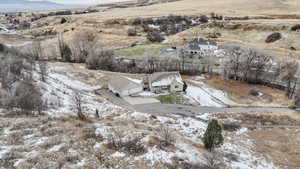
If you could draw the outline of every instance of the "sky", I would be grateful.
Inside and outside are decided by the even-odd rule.
[[[95,4],[107,1],[108,0],[48,0],[48,1],[64,4]]]
[[[50,1],[58,3],[69,4],[97,4],[109,1],[110,0],[48,0]]]

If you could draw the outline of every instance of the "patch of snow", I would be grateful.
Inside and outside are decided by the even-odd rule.
[[[188,86],[188,88],[186,90],[186,96],[187,96],[193,99],[198,102],[201,106],[205,106],[220,107],[226,107],[215,98],[213,97],[202,88],[197,87],[193,86]]]
[[[235,103],[227,97],[227,94],[220,90],[213,89],[208,87],[205,85],[201,87],[197,87],[195,86],[189,85],[186,91],[186,96],[187,96],[196,101],[202,106],[219,107],[227,107],[224,105],[234,105]]]
[[[141,156],[135,157],[135,160],[144,160],[148,161],[151,165],[153,165],[157,162],[161,161],[162,162],[171,164],[172,162],[172,157],[174,157],[175,153],[171,152],[167,152],[159,149],[155,147],[151,147],[153,148],[148,148],[148,149],[147,153],[146,153]]]
[[[180,151],[177,151],[175,154],[175,156],[185,160],[185,161],[189,161],[189,162],[194,164],[198,164],[202,161],[203,161],[202,155],[203,154],[198,151],[197,150],[194,146],[184,143],[178,143],[177,142],[176,147],[180,148]]]
[[[112,127],[106,126],[101,126],[101,127],[98,125],[95,131],[95,135],[97,136],[101,136],[105,138],[108,138],[110,136],[111,132],[109,131],[113,128]]]
[[[113,157],[125,157],[127,155],[125,153],[121,152],[116,152],[111,155]]]
[[[209,113],[204,113],[200,115],[197,115],[197,119],[198,118],[208,121],[210,118],[211,120],[211,114]]]
[[[46,137],[41,137],[39,138],[37,139],[39,140],[29,140],[25,143],[28,144],[33,144],[38,146],[42,144],[50,138]]]
[[[204,134],[207,127],[207,123],[201,121],[188,117],[186,118],[181,118],[177,120],[176,120],[175,124],[171,125],[170,124],[170,128],[174,128],[175,130],[180,132],[181,133],[185,136],[194,139],[192,140],[197,140]]]
[[[163,124],[167,124],[168,122],[168,124],[176,122],[175,121],[175,120],[171,118],[167,117],[159,116],[157,116],[157,120],[161,123]]]
[[[57,80],[63,82],[65,86],[66,85],[69,88],[77,90],[92,91],[95,89],[99,88],[99,86],[95,87],[79,81],[77,80],[72,79],[67,76],[60,74],[56,73],[53,73],[49,74],[49,77],[54,78],[52,79]]]
[[[19,167],[17,166],[24,161],[26,160],[24,159],[18,159],[14,164],[13,166],[15,167]]]
[[[131,81],[136,83],[141,84],[142,82],[142,80],[138,79],[128,78],[130,77],[124,77]]]
[[[160,43],[165,44],[169,42],[169,40],[167,39],[164,40]]]
[[[144,91],[137,94],[140,96],[147,97],[152,97],[156,96],[156,94],[148,91]]]
[[[152,24],[147,25],[151,28],[155,29],[160,30],[160,26]]]
[[[151,115],[149,114],[138,112],[134,112],[129,115],[132,117],[138,118],[143,117],[148,119],[149,118],[150,118]]]
[[[47,151],[49,152],[55,152],[59,151],[63,146],[64,148],[64,144],[59,144],[61,145],[56,145],[52,147],[52,148]]]
[[[0,146],[0,159],[4,159],[4,156],[8,153],[10,152],[10,148],[7,146]]]
[[[243,128],[239,129],[236,133],[237,135],[241,135],[246,133],[248,130],[247,128]]]
[[[97,142],[94,146],[94,149],[98,149],[102,147],[105,143],[106,142],[100,142],[102,143]]]
[[[194,79],[192,80],[201,81],[207,79],[203,76],[196,76],[192,78]]]
[[[264,157],[263,156],[259,156],[252,151],[252,149],[254,145],[252,140],[242,137],[238,134],[242,133],[238,131],[235,136],[231,137],[226,137],[222,146],[219,150],[224,153],[236,155],[238,159],[233,161],[229,159],[225,159],[225,163],[229,166],[234,169],[254,169],[252,168],[259,169],[279,169],[272,161],[268,160]],[[246,129],[242,129],[243,132]]]
[[[76,164],[78,167],[83,167],[85,164],[85,160],[84,159],[80,161]]]

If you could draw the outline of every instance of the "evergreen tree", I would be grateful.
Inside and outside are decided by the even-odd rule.
[[[183,84],[184,82],[183,87],[183,92],[186,92],[186,90],[188,87],[187,83],[184,81]]]
[[[221,125],[219,125],[217,120],[214,119],[210,121],[207,128],[203,138],[203,141],[206,149],[209,149],[207,150],[212,151],[213,149],[218,147],[222,145],[223,143],[222,129]]]

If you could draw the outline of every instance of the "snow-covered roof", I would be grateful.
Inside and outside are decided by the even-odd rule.
[[[157,72],[150,75],[149,80],[152,86],[165,86],[169,85],[174,81],[178,82],[179,83],[183,84],[182,78],[181,77],[179,73],[180,72]]]
[[[113,87],[115,90],[122,91],[134,88],[142,86],[141,85],[141,81],[139,81],[139,80],[126,77],[122,76],[115,76],[111,78],[110,77],[109,84],[109,85]]]
[[[198,37],[199,38],[195,38],[191,40],[188,44],[188,48],[191,50],[200,50],[201,48],[201,46],[209,46],[216,47],[217,45],[217,43],[213,41],[206,40],[202,38]]]

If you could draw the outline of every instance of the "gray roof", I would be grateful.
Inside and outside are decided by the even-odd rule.
[[[111,77],[109,81],[109,85],[111,85],[115,90],[122,91],[128,90],[133,88],[140,87],[141,85],[141,84],[129,79],[130,78],[127,78],[123,76],[113,76],[115,77]]]
[[[178,72],[158,72],[154,73],[148,76],[149,79],[148,79],[151,84],[156,86],[167,85],[164,83],[168,83],[168,84],[175,80],[176,81],[183,84],[180,73]],[[164,80],[164,81],[162,84],[161,81]],[[157,82],[158,82],[158,84],[154,84]],[[166,80],[167,79],[169,80]]]
[[[201,48],[201,46],[206,45],[217,46],[217,43],[213,41],[206,40],[202,38],[198,37],[199,38],[195,38],[191,40],[188,44],[188,48],[191,50],[200,50]]]

